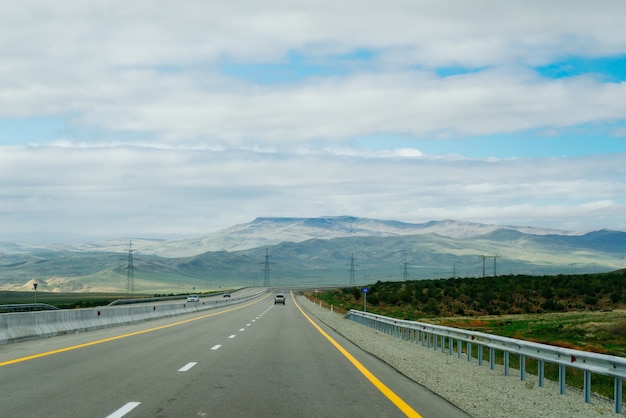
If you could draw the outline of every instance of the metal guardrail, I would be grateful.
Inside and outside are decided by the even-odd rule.
[[[519,356],[520,380],[526,380],[526,359],[532,358],[538,361],[538,387],[544,387],[544,368],[546,362],[558,365],[560,393],[564,395],[566,388],[566,371],[568,367],[582,370],[584,374],[584,402],[591,403],[591,374],[597,374],[614,377],[614,413],[621,413],[623,409],[622,398],[622,380],[626,378],[626,358],[576,350],[477,332],[411,321],[397,319],[351,309],[344,317],[381,332],[437,350],[446,351],[446,340],[448,354],[453,356],[455,344],[458,358],[463,358],[463,343],[465,345],[468,363],[477,358],[478,365],[483,365],[483,350],[488,347],[489,353],[490,370],[495,369],[496,350],[503,352],[504,374],[509,375],[509,355],[514,354]],[[477,356],[473,357],[473,346],[477,346]]]

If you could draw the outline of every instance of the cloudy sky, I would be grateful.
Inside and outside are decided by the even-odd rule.
[[[168,238],[200,235],[265,216],[315,217],[329,215],[347,215],[414,222],[445,219],[558,228],[581,231],[604,228],[626,231],[626,3],[622,0],[483,1],[431,0],[288,1],[128,0],[3,1],[0,17],[0,241],[45,243],[90,241],[118,237]]]

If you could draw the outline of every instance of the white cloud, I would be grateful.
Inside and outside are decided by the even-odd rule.
[[[488,133],[504,129],[512,131],[545,126],[578,124],[624,116],[624,86],[582,79],[549,82],[504,68],[515,68],[524,63],[546,63],[555,57],[625,53],[626,37],[621,29],[624,3],[619,1],[595,3],[572,2],[474,2],[470,5],[454,2],[365,1],[356,10],[351,3],[321,2],[309,5],[297,5],[280,1],[264,2],[262,8],[252,2],[135,2],[107,1],[96,4],[62,1],[52,5],[45,2],[10,3],[0,22],[4,35],[0,41],[0,53],[6,58],[0,71],[3,82],[0,116],[67,115],[73,124],[95,128],[148,132],[165,140],[271,141],[338,139],[373,131],[378,125],[383,132],[404,132],[418,136],[442,132],[455,135]],[[318,54],[353,52],[356,48],[380,51],[381,64],[395,62],[396,68],[377,73],[308,80],[296,86],[258,88],[239,83],[219,74],[218,64],[232,60],[243,62],[275,62],[283,59],[289,51]],[[429,74],[430,69],[442,66],[495,67],[489,71],[441,80]],[[407,67],[427,70],[407,72]]]
[[[582,229],[604,228],[617,229],[626,227],[625,201],[615,201],[611,196],[626,196],[621,158],[589,157],[584,162],[562,159],[549,161],[503,160],[487,163],[473,160],[457,161],[423,158],[399,159],[393,155],[376,157],[253,153],[248,151],[171,150],[125,147],[68,149],[61,147],[5,148],[0,151],[0,216],[3,220],[3,240],[17,241],[54,234],[57,241],[79,237],[196,235],[249,221],[258,216],[312,216],[348,214],[416,222],[446,218],[490,222],[517,223],[558,228],[574,225]]]
[[[473,1],[365,0],[358,3],[324,0],[302,4],[277,0],[255,1],[155,0],[86,2],[70,0],[5,3],[0,19],[0,119],[48,116],[66,124],[51,139],[14,140],[0,152],[0,240],[141,234],[154,235],[202,233],[250,220],[257,216],[311,216],[345,214],[411,221],[448,218],[490,222],[506,220],[549,226],[625,228],[623,155],[569,159],[475,159],[427,155],[423,140],[459,138],[537,131],[558,137],[560,129],[626,120],[626,84],[586,75],[555,80],[540,76],[531,66],[558,63],[570,57],[600,57],[626,54],[626,33],[623,29],[625,1]],[[223,67],[234,64],[254,71],[256,64],[272,64],[299,74],[288,82],[262,84],[229,75]],[[460,67],[458,76],[440,77],[436,71],[444,67]],[[361,138],[382,138],[371,148],[354,146]],[[623,136],[622,128],[616,127],[612,135]]]

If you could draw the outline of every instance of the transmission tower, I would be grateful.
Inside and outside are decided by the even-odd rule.
[[[349,268],[350,275],[349,284],[351,285],[355,285],[355,259],[353,254],[353,252],[351,256],[350,269]]]
[[[496,269],[497,259],[500,258],[498,255],[494,255],[493,258],[493,263],[494,261],[493,268],[494,269],[493,276],[496,277],[497,277],[497,271]]]
[[[488,259],[493,259],[493,276],[496,277],[497,275],[497,268],[496,270],[497,259],[501,257],[497,255],[491,256],[487,256],[483,255],[481,256],[482,260],[482,276],[484,279],[485,275],[485,260]]]
[[[487,256],[483,255],[481,256],[482,258],[482,276],[484,279],[485,275],[485,260]]]
[[[405,257],[403,273],[403,278],[405,282],[408,280],[408,264]]]
[[[134,270],[135,270],[133,258],[133,254],[135,250],[132,247],[132,239],[129,243],[128,253],[127,276],[127,297],[134,293]]]
[[[270,285],[270,260],[269,251],[270,250],[266,249],[266,252],[264,264],[264,287],[269,287]]]

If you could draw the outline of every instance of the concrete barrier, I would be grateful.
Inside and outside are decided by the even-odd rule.
[[[81,309],[8,313],[0,314],[0,345],[24,340],[49,337],[65,334],[135,323],[155,319],[195,312],[243,302],[251,299],[260,295],[260,293],[241,298],[234,298],[226,300],[210,300],[198,302],[187,302],[179,301],[174,303],[133,306],[119,306]]]

